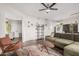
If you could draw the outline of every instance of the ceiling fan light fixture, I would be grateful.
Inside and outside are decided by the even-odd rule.
[[[51,8],[57,3],[53,3],[50,5],[51,4],[40,3],[46,8],[38,10],[41,11],[46,11],[44,12],[48,13],[52,10],[59,10],[56,8]]]
[[[44,11],[49,12],[52,10],[48,9]]]

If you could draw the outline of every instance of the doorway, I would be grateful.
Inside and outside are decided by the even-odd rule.
[[[6,26],[8,23],[8,26],[6,28],[6,32],[12,40],[16,40],[15,41],[19,39],[20,40],[22,41],[22,20],[8,20]]]

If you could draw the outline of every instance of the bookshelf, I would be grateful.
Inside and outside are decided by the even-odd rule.
[[[38,25],[36,26],[37,30],[37,39],[45,38],[44,37],[44,25]]]

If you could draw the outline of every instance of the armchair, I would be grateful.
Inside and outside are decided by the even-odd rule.
[[[3,38],[0,38],[0,46],[2,50],[3,54],[4,53],[12,51],[15,51],[20,48],[22,47],[22,42],[18,40],[16,43],[13,43],[11,39],[10,40],[9,36],[7,36]]]

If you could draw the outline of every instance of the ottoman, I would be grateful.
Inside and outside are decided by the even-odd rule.
[[[64,55],[67,56],[79,56],[79,43],[78,45],[75,41],[75,43],[69,45],[65,47],[64,48]]]
[[[66,39],[57,39],[56,38],[55,43],[56,46],[61,48],[64,49],[64,47],[68,45],[73,43],[74,41]]]

